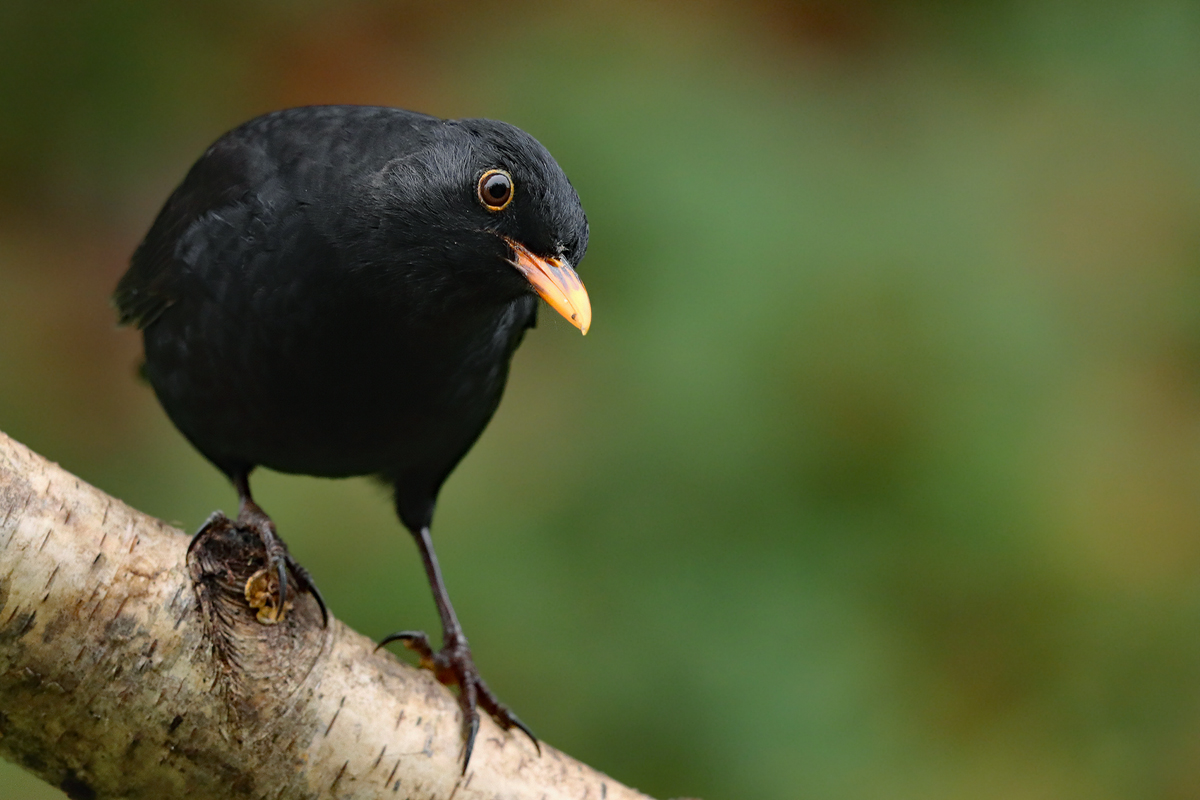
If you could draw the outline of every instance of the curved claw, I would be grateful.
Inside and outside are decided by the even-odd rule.
[[[318,605],[322,615],[322,628],[328,628],[329,614],[326,604],[310,573],[302,566],[292,558],[290,554],[286,555],[287,566],[298,580],[298,592],[309,592]]]
[[[540,757],[541,754],[540,743],[538,739],[532,732],[529,727],[514,714],[510,711],[507,711],[507,717],[512,726],[517,728],[523,732],[531,741],[534,745]]]
[[[384,637],[376,644],[375,652],[389,644],[398,641],[404,641],[407,647],[410,642],[423,640],[428,641],[426,636],[423,632],[417,631],[406,630],[395,632]]]
[[[224,521],[226,524],[230,522],[223,512],[219,511],[214,511],[193,535],[189,542],[188,546],[185,553],[185,557],[189,557],[194,549],[208,531],[210,527],[219,522]]]
[[[534,745],[540,757],[541,754],[540,742],[527,725],[504,704],[499,702],[483,680],[476,676],[480,704],[501,727],[507,731],[515,727],[524,733]]]
[[[328,628],[329,616],[326,604],[320,592],[315,585],[310,583],[308,587],[311,595],[317,603],[322,616],[322,624],[323,628]]]
[[[468,681],[460,684],[460,702],[464,716],[464,742],[462,774],[465,775],[469,764],[480,723],[480,718],[476,706],[476,685]]]

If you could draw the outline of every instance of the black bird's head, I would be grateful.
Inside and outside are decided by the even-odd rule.
[[[578,195],[557,162],[535,138],[513,125],[488,119],[429,120],[429,127],[421,133],[422,145],[387,162],[373,180],[387,223],[388,236],[402,254],[407,280],[420,282],[428,290],[458,296],[467,295],[505,301],[531,291],[542,297],[550,306],[586,334],[591,322],[590,300],[574,268],[584,256],[588,242],[588,223]]]

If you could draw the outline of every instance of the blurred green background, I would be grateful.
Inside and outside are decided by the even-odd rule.
[[[592,246],[581,270],[596,313],[588,338],[548,313],[517,355],[507,396],[493,424],[445,488],[433,532],[455,601],[486,679],[546,741],[660,798],[1194,798],[1200,795],[1200,6],[1193,2],[867,2],[445,3],[122,0],[107,3],[0,1],[0,429],[139,508],[194,530],[214,507],[233,508],[233,490],[181,439],[134,373],[139,336],[116,328],[107,297],[158,207],[210,140],[260,111],[313,102],[373,103],[512,121],[538,136],[571,175],[592,221]],[[255,492],[341,618],[368,635],[438,625],[415,548],[375,484],[259,474]],[[0,798],[62,797],[8,764],[0,765]]]

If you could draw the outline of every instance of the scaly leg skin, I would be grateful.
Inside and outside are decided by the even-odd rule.
[[[322,615],[323,626],[328,626],[328,611],[324,600],[307,570],[294,560],[277,534],[272,520],[252,499],[246,474],[234,475],[233,482],[239,496],[239,511],[235,526],[255,533],[263,544],[266,556],[265,568],[254,574],[246,583],[245,594],[247,601],[258,610],[257,619],[264,624],[275,624],[282,620],[291,604],[288,600],[288,571],[295,578],[296,592],[309,593],[317,603]],[[194,536],[188,548],[189,552],[202,537],[212,522],[224,516],[216,511]],[[274,571],[276,580],[275,585],[271,585],[270,575]]]
[[[479,675],[470,650],[449,598],[431,541],[428,527],[423,527],[416,537],[443,626],[443,648],[439,651],[433,651],[426,633],[418,631],[401,631],[390,635],[381,640],[377,648],[401,640],[407,648],[417,653],[421,667],[432,670],[438,681],[446,685],[456,685],[459,689],[459,702],[463,715],[463,731],[464,741],[462,774],[466,774],[479,726],[478,704],[506,731],[516,727],[529,737],[540,755],[540,745],[536,736],[510,709],[498,700]]]

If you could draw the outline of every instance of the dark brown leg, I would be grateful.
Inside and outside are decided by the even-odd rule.
[[[463,713],[463,731],[464,735],[463,770],[465,775],[479,726],[479,716],[476,705],[482,706],[503,729],[508,730],[515,727],[527,735],[540,753],[540,745],[536,737],[523,722],[496,698],[479,675],[466,638],[458,621],[445,586],[432,543],[428,527],[423,527],[416,537],[443,628],[443,645],[440,651],[433,651],[426,634],[418,631],[401,631],[387,636],[379,643],[379,647],[398,640],[419,655],[421,666],[432,670],[439,681],[447,685],[457,685],[460,691],[459,703]]]

